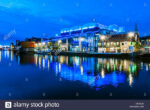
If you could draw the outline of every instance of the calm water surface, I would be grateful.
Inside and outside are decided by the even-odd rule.
[[[33,54],[16,55],[11,51],[0,51],[0,99],[150,99],[150,62],[144,62],[131,59],[104,58],[82,57],[57,56],[53,56]]]

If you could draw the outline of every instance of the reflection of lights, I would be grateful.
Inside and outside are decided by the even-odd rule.
[[[129,74],[129,85],[132,86],[133,82],[133,78],[132,74]]]
[[[114,72],[110,74],[106,74],[105,76],[104,72],[104,68],[101,73],[102,73],[102,74],[101,78],[98,74],[97,78],[95,78],[94,74],[90,75],[92,74],[88,75],[86,70],[85,69],[86,73],[87,74],[81,74],[81,69],[82,67],[76,66],[73,67],[73,68],[65,64],[61,64],[61,68],[62,66],[60,73],[60,77],[63,78],[68,79],[66,80],[77,81],[81,81],[88,84],[93,87],[94,86],[99,88],[100,87],[104,85],[110,85],[110,84],[116,87],[116,85],[117,87],[119,83],[123,83],[125,79],[125,77],[124,73],[117,74]],[[54,66],[58,64],[57,63],[53,63],[53,69],[57,70],[56,71],[56,73],[58,68]],[[84,67],[82,68],[87,67],[86,62],[85,65],[82,66]]]
[[[119,68],[120,72],[122,69],[122,65],[120,65]]]
[[[82,76],[83,74],[83,66],[80,66],[81,74]]]
[[[39,68],[41,68],[41,57],[39,55]]]
[[[62,56],[60,56],[60,63],[63,63],[64,61],[64,57]]]
[[[148,71],[149,70],[148,65],[147,63],[146,65],[146,71]]]
[[[43,65],[43,68],[45,68],[45,59],[43,57],[43,63],[42,61]]]
[[[78,65],[79,65],[79,57],[75,57],[75,64]]]
[[[143,62],[141,62],[141,69],[143,69]]]
[[[127,61],[125,59],[124,64],[125,70],[127,67]]]
[[[9,58],[9,51],[7,51],[7,58]]]
[[[61,72],[61,64],[59,62],[59,72]]]
[[[4,54],[6,58],[6,50],[4,53]]]
[[[105,76],[105,72],[103,68],[101,71],[101,75],[103,79]]]
[[[13,61],[13,51],[11,51],[11,61]]]
[[[48,71],[49,69],[50,63],[48,59]]]
[[[20,56],[18,56],[18,64],[20,64]]]
[[[1,61],[1,50],[0,52],[0,63]]]
[[[35,59],[35,63],[37,67],[38,60],[37,62],[37,55],[34,55]]]

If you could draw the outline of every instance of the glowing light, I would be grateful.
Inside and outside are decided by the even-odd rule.
[[[84,41],[84,38],[79,38],[79,41]]]
[[[88,29],[88,27],[82,27],[82,29]]]
[[[89,28],[95,28],[95,26],[89,26]]]
[[[133,83],[133,79],[132,74],[129,74],[129,84],[131,87]]]
[[[102,41],[105,40],[105,36],[103,35],[101,35],[100,38]]]
[[[101,74],[102,78],[105,78],[105,72],[103,68],[101,71]]]
[[[42,45],[45,45],[45,42],[42,42]]]
[[[83,74],[83,66],[80,66],[81,74],[82,76]]]
[[[129,33],[128,34],[129,37],[134,37],[135,32],[134,34],[134,32],[131,32]]]
[[[36,47],[39,45],[36,43],[35,46]]]
[[[60,40],[58,40],[59,45],[62,41]]]

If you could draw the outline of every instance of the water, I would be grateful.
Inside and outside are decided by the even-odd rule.
[[[57,56],[40,55],[36,54],[31,54],[17,55],[10,51],[0,51],[0,99],[150,99],[150,62],[144,62],[136,60],[111,58],[104,58],[82,57]]]

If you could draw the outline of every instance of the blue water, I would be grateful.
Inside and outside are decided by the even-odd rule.
[[[24,54],[18,55],[11,51],[0,51],[0,99],[150,99],[150,61],[145,62],[135,59],[129,60],[131,59],[104,58],[83,57],[55,56],[46,55],[30,54]]]

